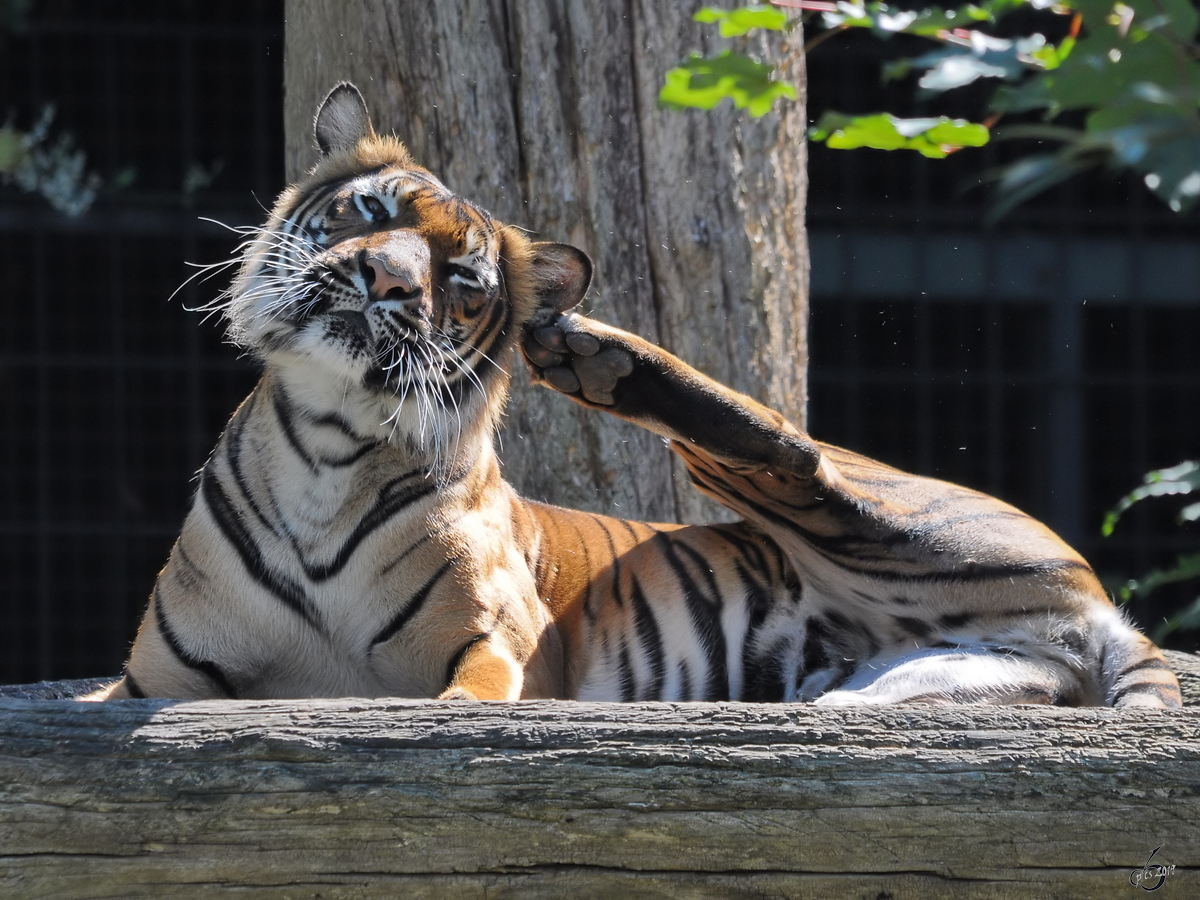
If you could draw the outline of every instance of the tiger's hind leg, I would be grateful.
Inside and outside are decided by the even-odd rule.
[[[1087,692],[1077,673],[1063,664],[981,646],[962,646],[924,649],[896,657],[877,657],[862,664],[838,687],[815,697],[818,705],[876,705],[906,703],[1039,704],[1044,705],[1092,705],[1100,698],[1085,696]]]

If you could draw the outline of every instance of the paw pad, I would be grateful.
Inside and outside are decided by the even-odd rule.
[[[565,317],[557,323],[533,329],[528,333],[523,343],[525,357],[548,386],[565,394],[580,394],[591,403],[610,406],[615,404],[613,392],[621,378],[630,375],[634,369],[634,354],[618,346],[608,345],[595,335],[579,330]]]
[[[551,387],[561,392],[570,394],[579,391],[581,386],[578,378],[570,368],[561,366],[556,366],[543,369],[542,376]]]
[[[632,373],[633,369],[633,359],[631,354],[619,348],[611,347],[599,351],[591,356],[579,356],[574,359],[572,364],[579,381],[584,397],[592,402],[611,406],[615,401],[612,393],[620,379]]]

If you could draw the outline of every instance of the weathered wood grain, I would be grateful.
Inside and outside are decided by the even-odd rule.
[[[313,161],[312,118],[316,106],[335,81],[352,80],[361,88],[381,130],[394,131],[443,182],[507,222],[532,229],[542,239],[568,241],[585,249],[596,262],[597,282],[584,307],[593,315],[655,341],[717,379],[804,423],[808,260],[803,216],[807,183],[804,102],[786,104],[757,121],[728,108],[682,113],[660,109],[656,99],[665,72],[703,44],[713,30],[690,19],[705,0],[469,0],[453,3],[418,3],[395,0],[287,0],[285,45],[285,125],[289,174],[294,177]],[[657,437],[530,386],[520,365],[500,445],[506,475],[525,495],[576,508],[657,521],[709,521],[730,515],[694,490]],[[803,90],[802,33],[770,37],[774,54],[797,53],[789,77]]]
[[[417,896],[827,897],[1130,897],[1129,873],[1160,845],[1157,861],[1176,865],[1162,896],[1192,896],[1200,887],[1200,709],[1166,712],[959,707],[834,710],[802,705],[700,704],[452,703],[348,700],[200,703],[137,701],[98,705],[58,700],[0,699],[0,897],[201,896],[234,885],[266,897]],[[1200,671],[1193,658],[1174,655],[1192,695]]]

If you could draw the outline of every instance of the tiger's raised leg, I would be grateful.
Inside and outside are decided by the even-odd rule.
[[[607,411],[662,435],[683,459],[696,486],[763,529],[785,552],[803,579],[812,610],[807,629],[820,634],[809,682],[800,688],[801,697],[841,703],[957,700],[1163,706],[1180,706],[1179,686],[1157,647],[1127,624],[1108,599],[1088,564],[1043,524],[994,498],[953,484],[904,473],[856,453],[815,441],[774,411],[713,381],[646,340],[576,314],[563,314],[530,329],[521,348],[535,379],[584,405]]]

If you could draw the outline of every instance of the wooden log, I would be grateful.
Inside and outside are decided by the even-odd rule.
[[[0,702],[0,897],[203,896],[234,887],[261,897],[559,897],[571,894],[623,897],[1129,897],[1130,877],[1159,846],[1155,862],[1173,866],[1162,896],[1196,896],[1200,882],[1200,709],[1163,712],[978,707],[829,709],[805,705],[702,704],[462,703],[380,700],[81,703],[11,697],[64,692],[62,686],[9,690]],[[1200,692],[1200,668],[1194,657],[1171,654],[1193,703]]]

